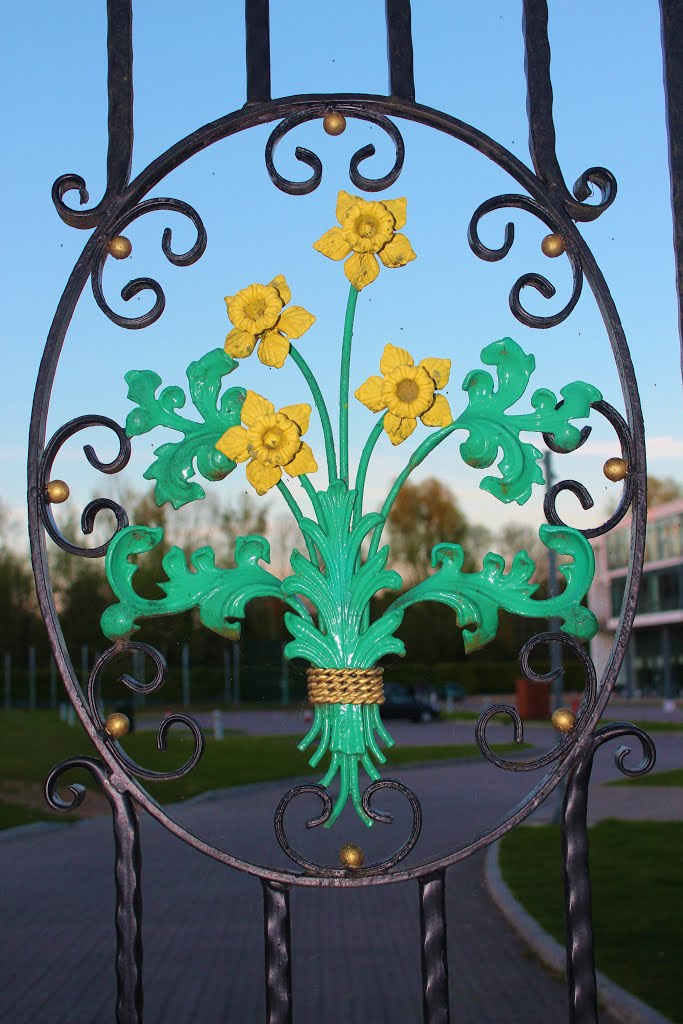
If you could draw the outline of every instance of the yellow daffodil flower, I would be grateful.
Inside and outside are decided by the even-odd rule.
[[[234,358],[241,359],[249,357],[259,341],[258,356],[263,364],[276,368],[282,367],[290,349],[290,339],[298,339],[312,326],[316,318],[301,306],[291,306],[283,312],[283,308],[291,299],[291,292],[283,275],[278,275],[269,285],[253,284],[241,290],[234,296],[227,296],[225,300],[229,317],[234,329],[230,331],[225,340],[225,351]]]
[[[245,426],[233,426],[226,431],[216,444],[217,449],[236,462],[251,460],[246,468],[246,477],[259,494],[263,495],[281,481],[283,468],[291,477],[313,472],[318,468],[311,447],[300,439],[308,429],[311,407],[305,404],[287,406],[276,412],[273,404],[254,392],[248,390],[240,415]]]
[[[427,427],[445,427],[453,421],[447,398],[435,392],[446,386],[449,378],[451,363],[449,359],[425,358],[416,367],[412,357],[407,350],[389,344],[385,347],[380,363],[380,370],[383,376],[372,376],[356,390],[355,397],[374,413],[387,409],[384,418],[384,427],[392,443],[396,446],[411,435],[417,424],[418,416]]]
[[[315,249],[333,260],[346,260],[344,271],[352,286],[359,291],[374,281],[379,273],[378,256],[386,268],[395,268],[404,266],[417,257],[406,236],[397,232],[406,222],[407,198],[378,201],[367,201],[341,190],[338,195],[336,215],[341,226],[331,228],[314,245]]]

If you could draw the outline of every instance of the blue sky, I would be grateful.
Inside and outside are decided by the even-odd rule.
[[[286,274],[297,302],[317,314],[318,322],[300,344],[334,406],[346,286],[341,267],[313,251],[311,244],[333,223],[336,191],[349,188],[348,159],[362,145],[374,141],[379,154],[364,166],[383,174],[392,161],[391,149],[379,130],[357,121],[338,139],[327,138],[319,124],[300,127],[277,150],[278,168],[296,177],[302,170],[292,156],[295,144],[309,145],[324,161],[324,183],[309,197],[286,197],[268,181],[263,158],[269,126],[220,143],[177,170],[151,194],[176,197],[196,206],[209,233],[208,251],[193,268],[174,268],[160,254],[162,228],[172,226],[178,251],[193,242],[192,227],[174,214],[153,214],[131,225],[132,258],[105,268],[105,293],[118,311],[129,313],[118,292],[130,277],[155,276],[167,292],[163,318],[146,331],[125,331],[105,319],[87,288],[77,309],[56,378],[49,433],[73,416],[98,410],[123,422],[129,406],[122,374],[129,369],[156,369],[167,383],[183,383],[186,364],[222,342],[228,327],[223,297],[250,283]],[[588,166],[605,165],[618,177],[619,195],[608,213],[582,230],[607,278],[622,316],[640,384],[651,458],[650,472],[679,476],[683,441],[671,221],[657,4],[611,0],[600,5],[579,1],[550,5],[558,155],[569,184]],[[466,146],[422,127],[400,124],[406,143],[405,171],[387,196],[408,195],[407,233],[419,258],[406,269],[385,272],[360,298],[351,378],[354,388],[376,369],[385,343],[403,344],[417,357],[444,355],[454,360],[448,395],[454,412],[464,407],[460,383],[486,344],[509,334],[538,359],[532,386],[556,389],[577,378],[593,382],[616,407],[623,408],[607,338],[588,287],[568,321],[547,332],[518,325],[508,309],[508,289],[523,272],[544,272],[558,288],[555,300],[523,295],[533,312],[560,309],[571,292],[566,259],[548,260],[539,253],[544,226],[525,213],[514,214],[518,240],[506,260],[490,265],[475,258],[465,240],[469,219],[481,201],[517,188],[509,177]],[[94,203],[103,190],[106,143],[105,3],[79,6],[77,16],[47,4],[10,5],[4,13],[2,134],[4,168],[1,324],[6,372],[2,409],[3,502],[19,510],[24,502],[26,440],[32,392],[44,340],[63,286],[88,234],[63,225],[49,200],[52,181],[69,170],[84,176]],[[184,134],[244,103],[243,5],[200,1],[194,5],[168,0],[163,6],[138,2],[134,23],[136,118],[134,174]],[[517,2],[480,5],[482,11],[425,0],[414,4],[416,98],[475,124],[528,163],[521,16]],[[272,0],[273,94],[336,91],[386,92],[383,2],[346,2],[344,20],[326,4]],[[481,522],[540,521],[540,494],[521,509],[501,505],[477,488],[482,474],[460,465],[456,438],[423,471],[440,473],[457,492],[467,514]],[[588,484],[600,512],[613,491],[600,473],[603,460],[618,449],[608,428],[599,424],[583,454],[567,457],[557,469]],[[230,379],[284,403],[307,398],[294,367],[267,371],[252,357]],[[93,493],[115,493],[121,482],[93,474],[74,443],[55,469],[71,483],[79,510]],[[417,434],[398,449],[379,448],[368,496],[377,505],[419,439]],[[138,487],[160,433],[139,438],[125,483]],[[352,458],[373,426],[372,415],[358,405],[351,426]],[[484,242],[499,246],[507,214],[497,213],[481,227]],[[561,508],[577,527],[594,522],[569,496]],[[227,496],[247,486],[240,468],[220,489]],[[141,312],[148,300],[144,295],[128,305]]]

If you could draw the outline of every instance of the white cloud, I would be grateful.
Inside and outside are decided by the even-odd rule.
[[[669,458],[683,457],[683,440],[669,435],[646,438],[647,459]],[[586,455],[598,457],[609,457],[615,455],[615,441],[589,441],[579,450]]]

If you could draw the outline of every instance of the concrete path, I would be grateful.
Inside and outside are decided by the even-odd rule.
[[[5,926],[0,937],[3,983],[0,987],[0,1020],[9,1024],[97,1024],[113,1020],[113,846],[109,819],[96,819],[43,832],[19,831],[0,842],[0,873]],[[184,845],[145,816],[142,822],[146,1006],[146,1024],[259,1024],[264,1018],[261,898],[259,882],[226,869]],[[295,1024],[416,1024],[421,1018],[417,884],[413,883],[354,891],[294,891],[292,899]],[[566,1019],[566,988],[533,960],[493,906],[483,887],[480,855],[449,871],[448,896],[452,1020],[460,1024],[559,1024]],[[417,850],[420,860],[458,846],[494,824],[537,780],[531,773],[504,773],[485,762],[405,768],[399,775],[423,801],[425,825]],[[177,817],[193,831],[238,855],[285,866],[287,862],[273,838],[272,817],[285,783],[228,790],[214,799],[190,802],[177,808]],[[408,826],[399,803],[393,808],[396,814],[396,825],[365,829],[348,815],[331,833],[290,827],[292,839],[316,858],[334,864],[342,841],[360,841],[370,858],[390,851]],[[602,787],[599,780],[616,776],[612,760],[604,750],[597,760],[590,816],[603,800],[614,816],[614,801],[622,791],[645,818],[654,805],[653,789]],[[681,762],[679,737],[659,736],[661,768]],[[401,726],[422,735],[431,726]],[[302,822],[311,809],[303,806],[297,819]]]

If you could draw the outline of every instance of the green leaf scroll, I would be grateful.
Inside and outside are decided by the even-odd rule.
[[[553,392],[544,388],[536,390],[531,397],[532,413],[509,413],[509,409],[523,396],[535,367],[535,359],[509,337],[486,346],[481,353],[482,362],[497,367],[497,389],[490,373],[482,369],[470,371],[466,376],[462,386],[468,395],[468,408],[445,431],[462,428],[469,430],[469,438],[459,446],[462,457],[467,464],[476,468],[488,468],[495,462],[499,449],[503,452],[498,467],[502,477],[488,476],[479,485],[503,502],[524,504],[531,495],[533,484],[544,480],[540,462],[543,454],[533,444],[520,440],[520,432],[527,431],[552,434],[557,445],[567,452],[574,450],[580,442],[580,430],[569,420],[588,417],[591,403],[602,399],[600,391],[592,385],[582,382],[573,382],[560,389],[561,402]]]
[[[270,596],[284,599],[280,581],[258,563],[270,561],[270,546],[264,537],[253,535],[237,538],[235,548],[236,567],[226,569],[216,568],[214,551],[208,547],[202,547],[191,554],[189,567],[182,549],[173,546],[163,558],[162,567],[169,580],[158,584],[167,597],[159,599],[144,599],[133,589],[133,578],[138,566],[130,561],[131,557],[152,550],[163,538],[163,529],[133,526],[121,530],[110,543],[106,558],[107,579],[120,602],[106,608],[101,618],[101,627],[106,636],[115,641],[129,636],[138,629],[137,620],[156,616],[180,613],[195,607],[199,609],[201,622],[216,633],[233,640],[240,636],[240,623],[235,620],[243,617],[246,605],[253,598]]]
[[[127,397],[138,405],[127,416],[126,431],[129,437],[141,435],[161,425],[185,434],[183,441],[165,443],[155,450],[156,461],[144,472],[144,479],[156,480],[155,499],[159,506],[169,501],[176,510],[190,502],[204,497],[205,492],[200,484],[192,480],[196,469],[207,481],[223,480],[235,467],[235,463],[214,447],[227,428],[240,424],[240,411],[247,392],[242,388],[231,388],[220,397],[223,379],[237,367],[238,363],[221,349],[214,349],[189,365],[187,372],[189,391],[193,404],[203,419],[202,423],[180,416],[177,411],[185,406],[187,396],[179,386],[165,387],[157,398],[156,392],[162,382],[157,373],[149,370],[135,370],[127,372],[125,379],[129,386]]]
[[[593,550],[584,536],[573,528],[545,524],[540,527],[539,536],[546,547],[573,559],[572,563],[561,565],[560,570],[566,580],[566,587],[562,593],[551,598],[532,600],[539,585],[530,582],[536,566],[526,551],[517,552],[509,570],[505,574],[505,561],[499,554],[489,553],[484,556],[482,570],[476,573],[463,572],[464,552],[459,544],[439,544],[432,551],[432,563],[439,570],[398,598],[389,611],[401,610],[421,601],[436,601],[447,605],[455,611],[457,624],[462,628],[465,649],[469,653],[479,649],[494,638],[497,632],[499,611],[503,610],[527,617],[557,617],[563,619],[562,631],[583,640],[588,640],[597,633],[598,625],[594,614],[581,603],[591,585],[595,567]]]

